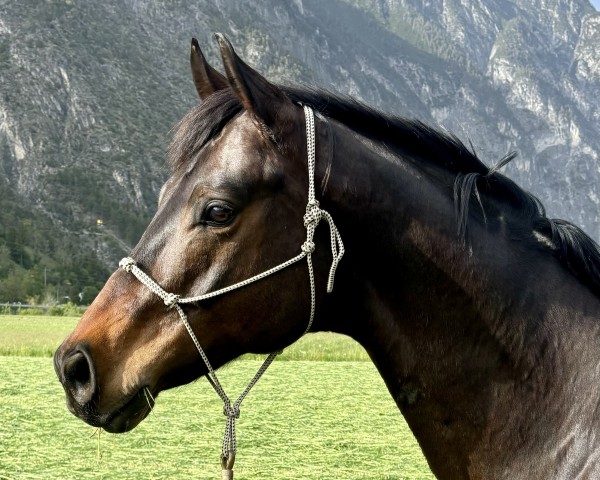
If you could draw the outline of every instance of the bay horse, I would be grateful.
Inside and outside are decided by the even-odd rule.
[[[540,202],[497,171],[514,157],[510,155],[489,169],[458,138],[416,121],[380,113],[352,99],[307,87],[285,87],[274,85],[240,59],[225,36],[217,35],[225,76],[208,64],[196,40],[192,40],[191,61],[194,82],[201,101],[176,125],[169,153],[172,172],[159,195],[157,212],[135,249],[109,280],[54,356],[55,369],[65,389],[68,408],[82,420],[111,432],[129,431],[145,418],[159,392],[200,378],[246,352],[273,353],[293,343],[306,331],[331,331],[349,335],[366,349],[420,445],[433,473],[440,479],[600,479],[600,251],[596,243],[570,222],[548,219]],[[331,294],[324,288],[334,277],[330,247],[339,266]],[[325,216],[331,227],[330,233],[315,226]],[[271,274],[237,288],[245,279],[253,279],[263,271]],[[306,167],[314,148],[313,170]],[[318,222],[306,218],[312,210]],[[313,276],[307,282],[307,265]]]

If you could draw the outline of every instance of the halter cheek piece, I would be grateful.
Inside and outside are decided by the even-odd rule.
[[[315,172],[315,138],[314,113],[310,106],[303,105],[306,122],[306,129],[309,183],[308,188],[308,201],[303,219],[307,234],[305,242],[301,246],[301,253],[287,261],[253,277],[230,286],[194,297],[182,298],[178,295],[167,292],[157,283],[137,266],[135,260],[129,257],[123,258],[119,263],[119,267],[132,274],[144,285],[163,300],[167,307],[175,308],[208,370],[206,377],[224,404],[223,412],[227,420],[222,449],[221,461],[223,472],[223,479],[233,479],[233,467],[236,451],[236,442],[235,421],[239,416],[241,403],[269,366],[280,352],[271,352],[240,397],[232,404],[220,383],[217,376],[190,325],[181,304],[199,302],[226,293],[262,279],[297,262],[306,257],[308,269],[311,298],[309,321],[304,333],[309,332],[314,319],[316,298],[312,254],[316,248],[313,238],[317,226],[322,219],[329,223],[331,246],[333,258],[328,278],[327,289],[328,294],[333,290],[335,272],[344,252],[343,242],[330,214],[319,207],[319,203],[315,198],[314,176]]]

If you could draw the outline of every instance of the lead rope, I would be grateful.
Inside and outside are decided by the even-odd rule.
[[[330,214],[320,208],[315,196],[314,178],[315,170],[315,138],[314,115],[312,109],[305,105],[304,110],[306,121],[306,129],[309,183],[308,190],[308,201],[303,221],[308,235],[301,247],[301,253],[289,260],[266,271],[233,285],[194,297],[182,298],[176,294],[167,292],[155,281],[137,266],[135,261],[130,257],[123,258],[119,263],[119,267],[132,274],[144,285],[163,300],[167,307],[175,309],[198,351],[208,370],[206,378],[224,403],[223,412],[227,419],[221,454],[222,480],[233,480],[233,467],[237,450],[236,435],[236,419],[240,418],[240,404],[280,352],[274,352],[269,355],[238,399],[232,403],[219,381],[216,374],[189,323],[186,315],[181,306],[183,304],[199,302],[240,288],[277,272],[297,262],[306,257],[308,267],[311,301],[308,324],[303,335],[309,331],[314,320],[316,300],[315,282],[312,261],[312,254],[315,250],[314,233],[320,221],[324,219],[329,224],[331,249],[333,258],[328,277],[327,292],[332,293],[336,269],[344,253],[343,242]]]

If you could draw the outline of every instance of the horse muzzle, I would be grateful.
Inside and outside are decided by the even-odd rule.
[[[104,411],[98,410],[99,398],[99,391],[97,375],[92,356],[85,344],[79,344],[64,351],[62,345],[56,352],[54,356],[54,366],[58,377],[65,391],[67,408],[76,416],[90,425],[95,427],[99,427],[111,433],[121,433],[131,430],[141,422],[150,412],[154,404],[154,397],[146,386],[138,388],[131,394],[120,399],[117,406]]]

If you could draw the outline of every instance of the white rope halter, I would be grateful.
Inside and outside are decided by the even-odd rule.
[[[303,218],[307,234],[305,242],[301,246],[301,253],[287,261],[253,277],[230,286],[194,297],[182,298],[176,294],[168,292],[137,266],[135,260],[129,257],[123,258],[119,263],[119,267],[132,274],[144,285],[163,300],[167,307],[175,308],[208,370],[206,377],[224,404],[223,412],[227,419],[222,449],[221,461],[223,472],[222,479],[233,479],[233,467],[237,447],[236,440],[235,421],[239,416],[241,403],[269,366],[280,352],[270,353],[249,384],[236,401],[232,403],[218,380],[217,376],[190,325],[181,304],[199,302],[226,293],[262,279],[299,261],[306,257],[308,269],[311,299],[309,321],[303,335],[309,331],[314,319],[316,299],[314,274],[312,262],[312,254],[315,250],[314,233],[320,221],[324,219],[329,225],[332,254],[333,258],[328,278],[327,292],[332,293],[336,269],[344,253],[343,242],[330,214],[320,208],[315,196],[314,178],[315,170],[315,138],[314,115],[312,109],[305,105],[304,110],[306,121],[306,127],[309,185],[306,212]]]

